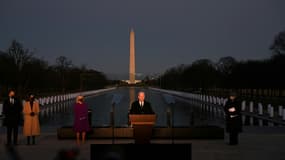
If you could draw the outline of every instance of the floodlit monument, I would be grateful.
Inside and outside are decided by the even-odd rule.
[[[136,83],[135,76],[135,34],[133,29],[131,27],[130,36],[130,56],[129,71],[129,82],[127,83],[131,84],[135,84]]]

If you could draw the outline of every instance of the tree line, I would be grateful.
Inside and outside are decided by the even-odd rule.
[[[71,60],[64,56],[57,56],[55,65],[51,65],[46,61],[42,59],[35,57],[35,52],[24,48],[22,44],[15,40],[13,40],[9,48],[5,51],[0,51],[0,97],[7,96],[8,89],[15,89],[20,96],[22,96],[30,92],[38,94],[50,94],[70,92],[91,90],[95,89],[104,88],[109,82],[104,73],[98,71],[93,69],[90,69],[84,66],[79,67],[72,64]]]
[[[285,66],[285,30],[276,35],[272,44],[269,49],[272,53],[269,58],[261,60],[255,60],[237,61],[235,58],[228,56],[220,58],[216,63],[208,59],[199,59],[188,65],[183,64],[169,69],[159,76],[154,79],[147,76],[143,81],[144,85],[158,86],[162,88],[187,91],[205,91],[217,88],[232,89],[240,89],[244,88],[255,89],[285,89],[285,79],[283,75]],[[47,61],[35,57],[34,52],[24,48],[22,44],[14,39],[7,51],[0,51],[0,97],[6,96],[7,91],[12,88],[17,90],[17,94],[24,95],[31,91],[38,94],[50,94],[90,90],[102,88],[111,83],[118,83],[121,81],[109,81],[103,73],[83,66],[79,67],[74,65],[66,56],[57,56],[55,65],[50,65]]]
[[[244,88],[255,89],[285,89],[285,78],[284,74],[285,64],[285,31],[278,33],[275,38],[272,44],[268,50],[272,52],[270,57],[262,60],[254,60],[238,61],[234,58],[230,56],[222,57],[216,63],[208,59],[201,59],[193,62],[192,64],[186,65],[183,64],[169,69],[163,74],[156,78],[152,80],[148,77],[143,81],[151,85],[160,86],[161,88],[178,90],[189,91],[203,91],[215,88],[219,88],[240,89]]]

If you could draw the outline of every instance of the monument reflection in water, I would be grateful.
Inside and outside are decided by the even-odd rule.
[[[170,104],[165,100],[164,93],[145,88],[133,87],[123,87],[112,91],[102,93],[92,96],[86,97],[85,100],[88,106],[92,111],[91,123],[93,127],[108,127],[111,123],[111,119],[110,114],[112,110],[112,102],[114,95],[120,97],[117,103],[113,106],[114,112],[114,123],[115,127],[128,127],[128,114],[131,104],[137,97],[137,93],[142,90],[146,93],[146,98],[151,104],[155,113],[157,114],[157,119],[155,127],[165,127],[169,126],[169,123],[172,122],[174,127],[185,127],[209,125],[219,125],[223,126],[223,117],[220,115],[216,115],[208,111],[204,108],[210,107],[193,101],[185,100],[181,98],[174,97],[175,101],[175,104]],[[45,107],[55,107],[59,109],[57,111],[46,114],[41,114],[40,119],[42,131],[49,131],[59,127],[66,126],[72,126],[73,122],[73,107],[74,101],[70,101],[52,105],[54,106],[42,106]]]

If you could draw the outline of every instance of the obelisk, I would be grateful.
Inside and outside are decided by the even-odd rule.
[[[129,71],[129,83],[131,84],[135,84],[135,34],[133,29],[131,27],[130,36],[130,56]]]

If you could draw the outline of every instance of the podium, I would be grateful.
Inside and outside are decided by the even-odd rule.
[[[133,134],[135,141],[136,144],[146,144],[150,143],[150,141],[152,134],[152,130],[154,125],[156,121],[156,115],[154,114],[129,114],[129,120],[131,124],[132,125],[134,130],[133,129]]]

